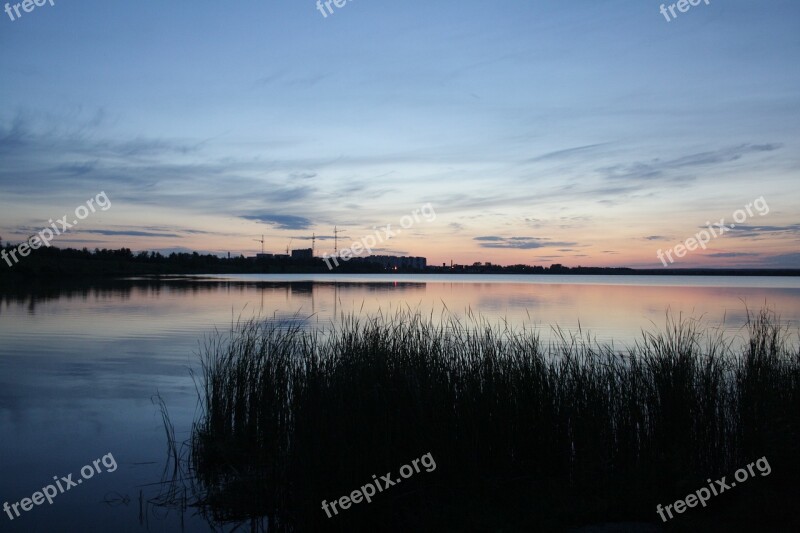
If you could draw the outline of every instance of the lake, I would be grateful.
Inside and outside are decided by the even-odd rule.
[[[729,335],[740,335],[748,308],[754,312],[767,305],[794,329],[800,322],[800,279],[759,277],[419,275],[241,275],[233,276],[190,276],[161,281],[139,279],[0,293],[0,502],[16,503],[64,477],[79,480],[81,468],[105,457],[106,462],[96,462],[93,475],[53,498],[11,519],[2,513],[0,531],[24,531],[209,531],[209,526],[190,511],[183,514],[139,503],[156,495],[166,456],[166,441],[160,415],[151,398],[158,393],[165,400],[179,441],[187,438],[197,409],[197,393],[189,370],[197,369],[199,341],[215,328],[226,329],[239,317],[263,316],[311,327],[325,327],[345,314],[391,313],[408,308],[438,317],[444,310],[459,316],[478,313],[492,322],[504,321],[517,327],[536,328],[545,339],[553,339],[552,325],[571,333],[580,330],[620,348],[635,341],[642,331],[664,326],[667,313],[698,318],[711,326],[722,325]]]

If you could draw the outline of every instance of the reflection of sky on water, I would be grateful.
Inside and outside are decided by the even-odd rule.
[[[328,276],[316,282],[302,276],[237,276],[232,279],[115,282],[101,286],[0,294],[0,501],[16,502],[38,490],[56,475],[65,475],[111,451],[120,466],[116,472],[101,474],[55,499],[53,506],[37,507],[12,522],[0,515],[3,530],[146,531],[138,525],[138,486],[159,481],[166,448],[160,418],[150,399],[158,391],[166,400],[180,439],[186,439],[198,403],[189,368],[197,368],[197,355],[202,337],[214,329],[225,330],[236,320],[259,314],[289,324],[324,327],[343,314],[351,312],[376,314],[416,308],[438,320],[444,307],[460,317],[471,311],[487,318],[535,328],[547,339],[554,324],[573,332],[579,325],[601,340],[614,339],[617,348],[638,338],[641,329],[665,324],[666,310],[702,318],[712,326],[724,320],[726,327],[735,332],[745,321],[744,301],[755,311],[766,302],[793,324],[800,324],[800,283],[795,279],[708,279],[705,287],[695,278],[679,280],[628,279],[627,285],[619,278],[596,277],[591,285],[581,278],[488,277],[476,279],[463,276],[388,277]],[[173,514],[164,519],[150,519],[150,531],[178,530],[179,518]],[[131,504],[112,507],[99,503],[111,490],[131,498]],[[208,529],[199,519],[187,517],[187,531]]]

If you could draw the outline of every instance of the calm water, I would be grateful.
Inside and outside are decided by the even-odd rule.
[[[701,317],[711,325],[722,324],[732,334],[739,334],[747,306],[755,311],[767,304],[795,327],[800,323],[800,278],[752,278],[576,276],[464,276],[246,275],[199,277],[160,283],[137,280],[30,293],[0,294],[0,502],[16,503],[53,482],[53,476],[80,478],[80,468],[111,452],[118,468],[110,473],[102,463],[98,474],[58,496],[10,521],[5,511],[0,516],[0,531],[147,531],[210,531],[199,517],[139,505],[139,496],[154,497],[164,464],[166,445],[159,415],[150,398],[158,392],[166,400],[179,439],[186,439],[196,408],[196,393],[189,368],[196,368],[198,341],[215,327],[226,329],[235,317],[260,314],[322,327],[347,312],[371,313],[413,308],[438,316],[445,307],[454,314],[477,312],[488,318],[539,329],[546,338],[555,324],[571,332],[580,327],[603,341],[614,340],[615,345],[632,343],[641,330],[664,325],[666,312]]]

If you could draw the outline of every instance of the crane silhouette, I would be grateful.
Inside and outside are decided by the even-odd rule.
[[[261,244],[261,253],[264,254],[264,236],[262,233],[261,239],[253,239],[257,242],[260,242]]]

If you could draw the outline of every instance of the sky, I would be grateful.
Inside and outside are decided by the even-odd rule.
[[[382,237],[373,254],[427,256],[428,263],[563,264],[568,266],[691,267],[800,267],[800,1],[710,0],[671,16],[660,13],[660,0],[570,0],[527,1],[351,0],[329,10],[312,0],[174,0],[54,0],[27,12],[0,14],[0,238],[17,243],[66,215],[78,223],[51,242],[55,246],[255,255],[263,242],[267,253],[310,247],[313,234],[316,255],[333,252],[335,226],[340,249],[377,233]],[[74,211],[103,192],[111,205],[77,221]],[[732,225],[709,239],[708,225]],[[689,238],[709,241],[691,249]]]

